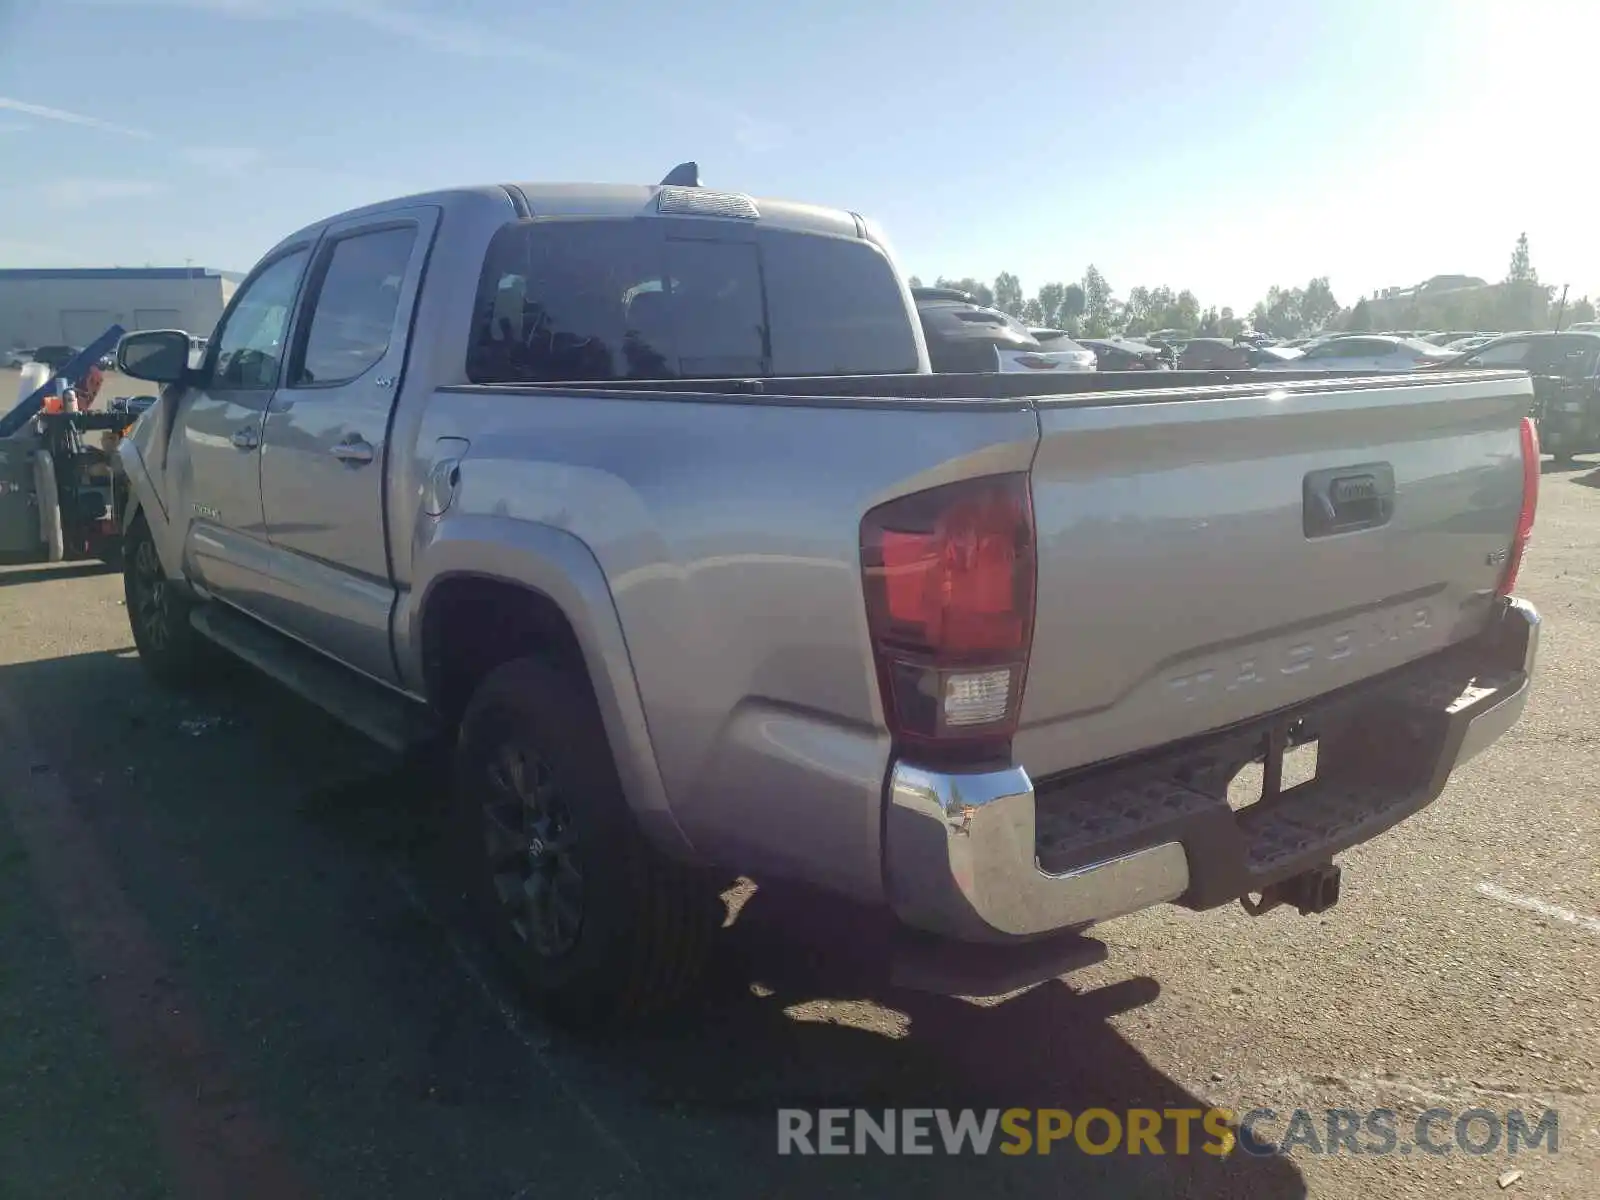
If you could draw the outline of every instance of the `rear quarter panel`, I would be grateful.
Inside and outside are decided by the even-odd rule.
[[[677,825],[701,854],[755,873],[798,875],[868,901],[881,896],[880,827],[883,783],[889,753],[867,633],[859,566],[859,527],[863,513],[886,498],[972,475],[1027,469],[1037,443],[1037,417],[1024,405],[951,402],[939,406],[794,404],[750,398],[578,393],[460,388],[437,393],[419,430],[419,448],[449,437],[470,438],[456,501],[434,530],[423,517],[412,556],[417,586],[426,586],[429,540],[447,540],[450,522],[489,518],[564,531],[587,547],[603,570],[622,628],[659,772]]]

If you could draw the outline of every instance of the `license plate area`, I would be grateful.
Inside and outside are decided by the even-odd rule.
[[[1230,808],[1237,814],[1265,801],[1269,801],[1317,781],[1319,760],[1319,740],[1299,722],[1263,732],[1260,736],[1260,752],[1257,758],[1241,767],[1228,783],[1227,797]]]

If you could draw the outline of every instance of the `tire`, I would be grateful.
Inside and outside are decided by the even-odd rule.
[[[139,513],[122,540],[125,601],[134,642],[143,665],[158,682],[170,687],[188,687],[204,681],[216,669],[218,653],[193,627],[189,618],[195,603],[172,586],[162,568],[144,515]]]
[[[539,660],[521,659],[498,666],[478,685],[460,725],[454,757],[451,820],[468,891],[493,941],[534,1003],[553,1021],[569,1027],[594,1027],[643,1017],[681,1000],[697,984],[725,910],[709,878],[662,855],[642,837],[629,811],[596,706],[586,683]]]

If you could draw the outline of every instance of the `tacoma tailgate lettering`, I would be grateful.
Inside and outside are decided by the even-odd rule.
[[[1231,662],[1215,661],[1167,679],[1165,687],[1186,704],[1219,691],[1234,692],[1267,682],[1270,678],[1302,674],[1322,663],[1336,663],[1350,658],[1362,650],[1391,645],[1432,628],[1432,611],[1426,605],[1368,614],[1355,623],[1342,623],[1309,639],[1286,640],[1276,646],[1253,648],[1248,655]]]

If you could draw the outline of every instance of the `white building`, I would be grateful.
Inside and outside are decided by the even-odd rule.
[[[145,329],[182,329],[199,336],[209,336],[242,276],[235,273],[196,267],[167,268],[41,269],[0,269],[0,350],[55,344],[84,346],[115,323],[130,331]]]

